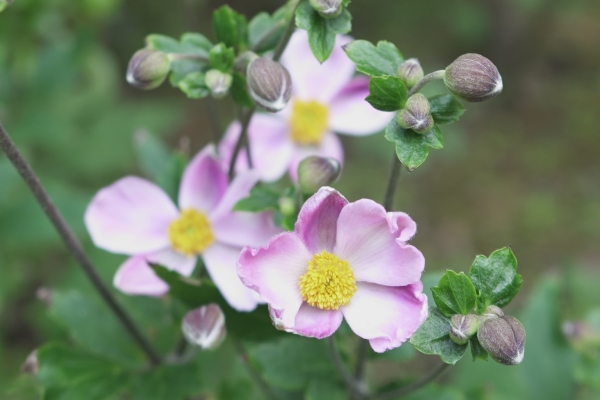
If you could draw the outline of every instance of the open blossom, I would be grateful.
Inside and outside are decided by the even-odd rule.
[[[283,233],[271,239],[267,245],[258,249],[244,248],[238,262],[238,273],[243,283],[257,291],[268,304],[273,322],[281,329],[305,336],[323,338],[334,334],[344,318],[357,335],[368,340],[375,351],[380,352],[397,347],[410,338],[427,317],[427,297],[422,292],[421,276],[425,263],[422,252],[405,242],[416,233],[416,224],[406,213],[388,212],[379,204],[365,199],[350,203],[337,191],[325,186],[306,202],[301,211],[294,232]]]
[[[349,37],[338,35],[334,49],[329,59],[321,65],[312,54],[308,44],[307,32],[300,30],[293,35],[281,61],[288,70],[293,80],[292,98],[288,106],[278,114],[256,114],[249,125],[249,135],[253,165],[261,173],[261,179],[274,182],[287,172],[296,181],[298,164],[306,157],[313,155],[333,158],[343,162],[343,150],[340,140],[334,132],[356,136],[372,134],[382,130],[392,117],[392,114],[375,110],[365,100],[369,93],[369,79],[364,76],[352,78],[355,72],[355,65],[346,55],[341,46],[351,41]],[[241,131],[240,122],[234,122],[228,129],[220,145],[220,153],[225,163],[229,163],[233,149]],[[241,154],[236,165],[238,171],[248,168],[245,154]]]
[[[273,225],[270,215],[231,211],[238,200],[247,196],[259,178],[256,172],[250,170],[238,175],[230,185],[212,146],[208,146],[191,161],[183,175],[178,196],[179,206],[175,205],[164,191],[149,181],[136,177],[126,177],[99,191],[86,210],[85,223],[94,243],[99,247],[114,253],[130,255],[114,276],[114,284],[121,292],[161,297],[169,288],[153,271],[147,263],[160,264],[185,276],[192,275],[198,256],[202,258],[210,276],[231,306],[241,311],[253,310],[259,302],[259,296],[242,284],[236,273],[236,262],[243,245],[262,245],[280,230]]]

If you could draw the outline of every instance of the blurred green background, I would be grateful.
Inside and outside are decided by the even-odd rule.
[[[426,163],[411,174],[403,172],[395,208],[410,213],[420,228],[413,242],[427,257],[427,271],[467,271],[476,254],[486,254],[510,244],[519,261],[519,271],[525,278],[523,290],[507,311],[521,317],[528,331],[527,358],[522,366],[507,368],[488,363],[472,364],[468,356],[441,381],[456,384],[463,398],[593,399],[600,395],[600,365],[589,347],[581,355],[563,337],[559,328],[563,320],[586,320],[600,304],[600,172],[600,3],[596,0],[352,0],[353,36],[373,41],[384,39],[394,42],[406,57],[418,57],[427,72],[443,68],[462,53],[477,52],[493,60],[504,78],[504,94],[482,104],[471,104],[461,122],[445,129],[445,149],[432,151]],[[186,31],[199,31],[212,38],[210,11],[225,3],[249,17],[261,11],[275,11],[284,1],[272,0],[205,1],[201,0],[150,1],[136,0],[18,0],[0,16],[0,119],[29,160],[109,282],[122,258],[93,249],[81,220],[87,204],[97,190],[125,174],[144,174],[140,151],[145,137],[140,129],[191,155],[211,139],[211,106],[204,101],[185,100],[182,94],[166,85],[150,93],[130,89],[124,79],[128,59],[150,33],[161,33],[177,37]],[[29,351],[50,340],[66,338],[65,330],[47,313],[48,289],[88,287],[41,211],[5,157],[0,154],[0,399],[38,398],[34,380],[18,372]],[[337,187],[351,200],[366,197],[382,201],[392,146],[379,134],[364,138],[344,138],[348,164]],[[415,368],[384,363],[382,380],[415,373]],[[223,129],[233,115],[229,105],[221,101],[218,111]],[[423,356],[416,364],[425,370],[433,361]],[[433,84],[425,92],[442,92],[443,85]]]

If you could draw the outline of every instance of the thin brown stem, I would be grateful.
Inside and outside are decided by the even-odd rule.
[[[399,160],[395,152],[394,151],[392,163],[387,186],[384,199],[384,207],[387,211],[391,211],[393,207],[395,195],[396,190],[398,185],[398,181],[400,177],[402,164]]]
[[[247,114],[241,116],[242,129],[230,161],[228,177],[231,182],[235,174],[235,168],[239,154],[244,143],[246,146],[249,166],[252,166],[252,161],[250,151],[250,143],[248,139],[248,130],[250,122],[253,116],[256,109],[252,108],[245,113]]]
[[[134,340],[145,353],[153,366],[161,363],[160,357],[136,326],[132,320],[118,303],[100,277],[84,250],[82,246],[47,193],[37,176],[14,144],[2,125],[0,123],[0,146],[30,189],[45,213],[54,226],[67,247],[102,298],[117,317]]]
[[[365,372],[366,363],[369,351],[370,346],[368,340],[361,339],[358,348],[358,356],[355,371],[355,379],[360,382],[363,380]]]
[[[291,4],[291,13],[289,18],[288,25],[275,50],[273,56],[273,61],[279,61],[294,31],[296,26],[295,21],[295,13],[300,3],[300,0],[293,0]]]
[[[420,389],[430,383],[438,377],[441,373],[445,371],[449,364],[442,363],[439,367],[434,370],[430,375],[416,382],[395,390],[390,391],[374,395],[368,398],[368,400],[388,400],[397,399],[412,393]]]

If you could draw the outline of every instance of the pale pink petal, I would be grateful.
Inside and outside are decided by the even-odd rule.
[[[179,212],[166,193],[153,183],[137,177],[125,177],[98,192],[91,202],[87,209],[84,217],[86,226],[94,244],[99,247],[112,252],[132,255],[156,251],[170,246],[168,234],[168,229],[171,222],[179,217]]]
[[[282,57],[282,64],[289,70],[293,83],[293,92],[292,96],[301,100],[316,100],[322,103],[327,104],[336,96],[351,79],[355,71],[355,65],[347,56],[341,47],[352,40],[349,36],[337,35],[335,46],[330,58],[321,65],[312,54],[308,42],[308,36],[305,30],[297,30],[293,35]]]
[[[264,114],[256,114],[251,121],[248,132],[250,144],[253,166],[260,174],[261,180],[269,182],[277,180],[284,175],[290,164],[294,148],[289,136],[287,122],[277,116]],[[241,124],[236,121],[230,125],[220,143],[219,150],[223,165],[228,169],[237,140],[241,132]],[[240,172],[248,169],[248,165],[245,148],[241,150],[236,165],[236,172]]]
[[[206,213],[211,212],[219,202],[225,192],[228,182],[227,176],[215,155],[214,145],[208,145],[194,157],[185,170],[181,181],[179,193],[179,205],[181,209],[194,209]]]
[[[390,230],[394,235],[397,235],[397,240],[400,241],[405,242],[411,239],[415,235],[417,228],[416,224],[408,214],[401,212],[388,212],[387,217]]]
[[[397,287],[390,287],[367,283],[357,283],[357,290],[349,305],[341,308],[345,318],[354,333],[363,338],[369,340],[373,350],[379,353],[398,347],[412,336],[427,317],[427,296],[422,293],[422,284],[418,282],[409,286]]]
[[[176,272],[183,276],[187,277],[191,275],[196,265],[197,257],[193,256],[188,256],[177,252],[171,249],[167,249],[154,253],[146,255],[145,257],[148,262],[166,267],[168,269]]]
[[[300,291],[299,284],[300,277],[305,273],[312,255],[306,248],[303,242],[296,234],[288,232],[275,237],[264,247],[257,249],[245,248],[240,255],[238,262],[238,274],[244,284],[258,292],[263,300],[269,304],[272,310],[278,317],[278,321],[287,328],[294,328],[296,315],[303,301]]]
[[[237,273],[237,262],[240,252],[240,248],[224,245],[216,242],[202,253],[202,258],[209,274],[213,281],[229,304],[235,309],[239,311],[253,311],[260,302],[260,296],[254,291],[245,286],[240,279]]]
[[[323,137],[321,143],[317,146],[295,146],[294,155],[289,167],[289,175],[295,183],[298,179],[297,171],[299,163],[306,157],[311,156],[331,157],[337,160],[343,165],[344,157],[343,148],[340,140],[337,135],[331,132],[327,132]]]
[[[337,191],[328,187],[323,187],[315,194],[305,202],[299,214],[295,227],[295,232],[302,240],[309,251],[314,254],[324,250],[332,252],[335,246],[336,241],[338,218],[343,208],[349,202]]]
[[[324,310],[311,306],[307,303],[303,303],[296,316],[295,324],[292,330],[295,333],[304,336],[320,339],[330,336],[338,329],[343,319],[343,313],[339,310]]]
[[[360,136],[372,134],[382,131],[394,116],[394,113],[379,111],[372,107],[365,99],[369,94],[369,78],[361,76],[352,80],[330,103],[329,109],[330,113],[329,125],[332,130],[336,132],[351,135]]]
[[[344,207],[339,216],[338,221],[337,240],[334,252],[337,256],[349,263],[354,272],[357,281],[369,282],[389,286],[402,286],[419,281],[426,262],[421,252],[413,246],[407,245],[399,238],[406,230],[392,230],[390,225],[406,223],[406,214],[392,215],[392,221],[388,220],[388,215],[383,207],[372,200],[362,199]]]

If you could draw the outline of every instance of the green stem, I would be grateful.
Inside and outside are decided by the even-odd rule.
[[[430,383],[438,377],[449,365],[449,364],[442,363],[439,367],[434,370],[430,375],[416,382],[395,390],[374,395],[368,398],[368,400],[390,400],[397,399],[412,393],[420,389]]]
[[[265,398],[272,400],[279,400],[279,396],[277,394],[258,372],[251,364],[245,349],[242,343],[237,339],[233,339],[232,341],[235,348],[244,366],[249,374],[251,378],[257,385],[266,397]]]
[[[394,199],[396,190],[401,173],[402,164],[399,160],[395,151],[394,151],[392,163],[387,186],[384,199],[384,208],[389,212],[393,207]]]
[[[358,348],[358,355],[355,372],[355,379],[360,382],[363,380],[365,372],[366,363],[369,351],[369,341],[367,340],[361,339]]]
[[[355,380],[351,373],[347,369],[344,364],[340,354],[337,347],[336,341],[334,335],[327,338],[328,343],[328,347],[331,358],[335,365],[336,369],[343,380],[348,389],[351,393],[353,399],[361,400],[367,398],[366,392],[359,381]]]
[[[445,74],[445,70],[440,70],[429,74],[423,77],[408,93],[408,97],[409,97],[420,91],[424,86],[431,82],[435,80],[443,79]]]
[[[275,50],[273,56],[273,61],[279,61],[294,31],[296,26],[295,21],[295,13],[300,3],[300,0],[293,0],[290,4],[291,11],[290,20],[288,21],[288,25]]]
[[[231,182],[235,174],[235,166],[240,152],[243,145],[246,144],[247,153],[249,166],[252,166],[252,160],[250,154],[250,143],[247,137],[249,125],[252,118],[256,109],[253,106],[241,119],[242,129],[230,161],[228,177]]]

